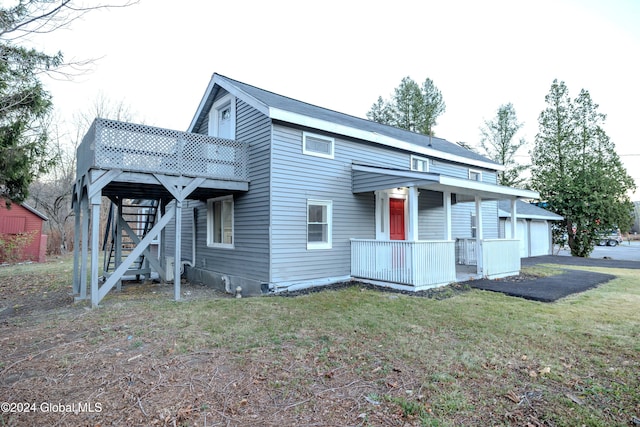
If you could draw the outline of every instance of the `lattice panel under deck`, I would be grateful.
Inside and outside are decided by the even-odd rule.
[[[189,133],[142,125],[102,119],[97,119],[79,149],[79,167],[82,155],[94,155],[92,166],[108,169],[113,168],[135,171],[160,173],[168,175],[200,176],[210,178],[233,179],[247,180],[248,145],[243,142],[210,137],[205,135]],[[82,163],[87,163],[85,158]]]

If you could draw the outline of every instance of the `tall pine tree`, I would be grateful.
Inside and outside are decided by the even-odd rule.
[[[526,143],[525,139],[513,140],[523,124],[518,121],[515,109],[511,103],[499,106],[495,118],[491,120],[487,120],[481,130],[481,142],[480,146],[486,156],[499,163],[505,166],[505,170],[498,173],[498,182],[500,185],[513,186],[520,186],[526,179],[522,174],[528,167],[518,163],[515,158],[516,154]]]
[[[386,101],[381,97],[372,106],[366,117],[373,121],[428,135],[433,135],[433,128],[437,123],[437,119],[446,109],[446,105],[440,92],[431,79],[427,78],[421,86],[409,77],[405,77],[394,91],[394,94],[390,100]]]
[[[607,116],[598,112],[598,105],[593,102],[588,91],[583,89],[577,98],[572,100],[565,84],[555,79],[545,99],[547,107],[539,116],[539,129],[532,154],[532,187],[539,192],[542,200],[547,202],[550,210],[564,217],[562,228],[567,235],[572,255],[586,257],[591,253],[600,233],[616,228],[629,229],[632,219],[631,214],[633,207],[628,196],[628,191],[635,188],[634,182],[623,166],[612,142],[602,127]]]

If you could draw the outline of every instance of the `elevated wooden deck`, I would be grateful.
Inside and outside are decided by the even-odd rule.
[[[102,196],[118,195],[133,198],[149,197],[151,191],[169,196],[163,184],[170,181],[176,185],[189,183],[194,178],[204,178],[194,190],[193,198],[212,197],[210,190],[232,190],[246,191],[248,187],[248,144],[243,142],[137,124],[101,119],[97,118],[93,123],[77,150],[77,181],[84,179],[92,184],[107,171],[117,171],[102,189]],[[158,181],[159,175],[164,183]]]
[[[148,244],[158,236],[171,220],[175,221],[176,239],[174,259],[180,261],[181,219],[182,202],[186,199],[205,199],[236,192],[247,191],[249,186],[247,166],[249,154],[249,145],[243,142],[137,124],[97,118],[94,122],[77,150],[77,167],[73,202],[76,215],[76,240],[79,244],[74,245],[74,291],[80,299],[87,298],[87,268],[91,265],[91,302],[94,307],[115,284],[119,284],[128,267],[142,254],[149,255]],[[98,267],[100,207],[102,196],[106,196],[116,205],[121,204],[123,199],[151,199],[160,201],[161,216],[145,237],[136,240],[138,245],[125,260],[120,263],[102,286],[98,286]],[[174,262],[174,299],[179,299],[180,263]],[[162,280],[165,276],[163,263],[154,262]],[[125,220],[121,217],[116,223],[126,229]],[[91,259],[87,253],[91,247]]]

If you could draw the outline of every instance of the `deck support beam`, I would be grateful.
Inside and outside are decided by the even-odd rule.
[[[101,200],[101,196],[97,195],[92,198],[91,203],[91,296],[92,306],[97,306],[98,302],[98,262],[100,249],[99,246],[99,233]]]

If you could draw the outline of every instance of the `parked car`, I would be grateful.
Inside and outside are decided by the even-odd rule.
[[[598,246],[616,246],[623,242],[623,238],[619,230],[613,230],[608,233],[603,233],[600,237],[598,241]]]

